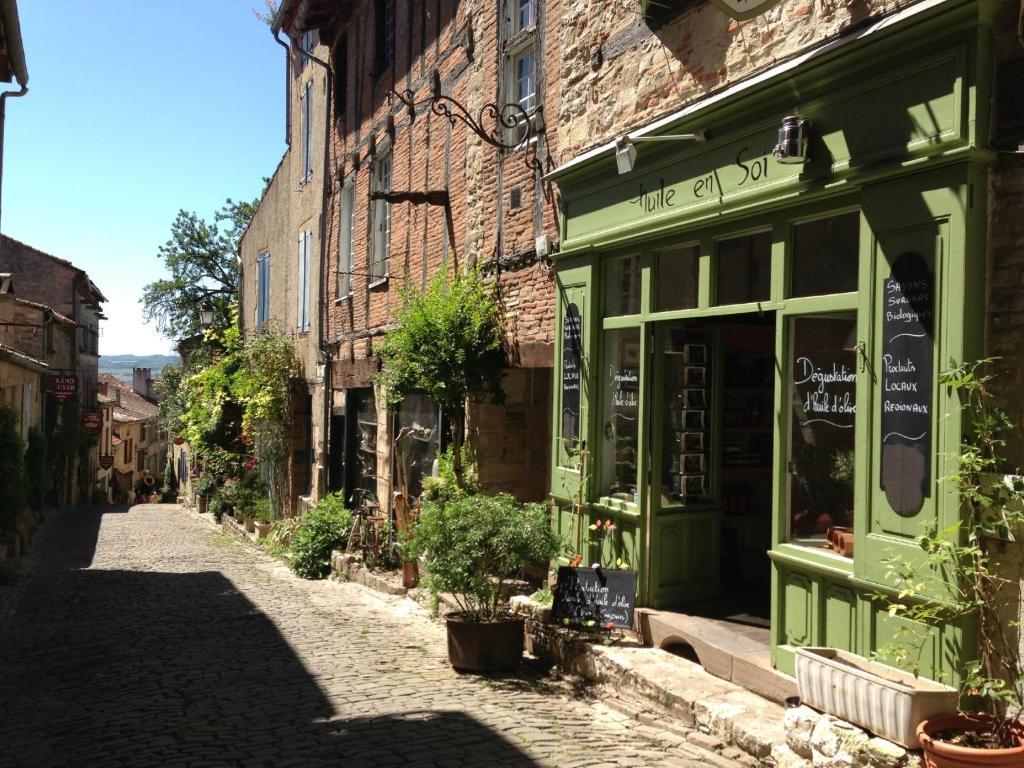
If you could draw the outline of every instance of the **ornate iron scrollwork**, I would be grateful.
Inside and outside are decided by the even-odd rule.
[[[495,103],[485,104],[474,117],[469,109],[450,96],[443,93],[439,70],[432,71],[432,91],[430,97],[417,101],[412,90],[400,92],[390,89],[389,94],[405,104],[411,121],[415,121],[417,108],[427,104],[432,113],[446,119],[454,126],[461,122],[480,139],[499,150],[509,152],[522,148],[526,149],[525,157],[526,165],[541,175],[545,171],[537,153],[536,140],[544,131],[542,107],[538,106],[533,112],[525,111],[519,103],[510,102],[500,106]]]

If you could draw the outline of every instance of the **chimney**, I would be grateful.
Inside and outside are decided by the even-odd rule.
[[[97,383],[97,389],[99,394],[104,396],[108,396],[108,382],[104,381]]]
[[[133,382],[132,387],[135,392],[147,400],[152,400],[152,380],[150,368],[133,368]]]

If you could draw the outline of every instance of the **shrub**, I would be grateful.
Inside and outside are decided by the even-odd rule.
[[[332,550],[345,544],[352,527],[352,513],[344,507],[343,494],[335,493],[316,503],[303,518],[291,539],[292,567],[296,574],[304,578],[313,579],[325,577],[330,569],[330,555]]]
[[[3,406],[0,410],[0,529],[12,527],[27,503],[27,487],[24,463],[24,447],[18,429],[18,417],[9,407]]]
[[[464,614],[474,621],[492,621],[504,614],[504,582],[520,575],[529,563],[547,563],[559,552],[560,540],[552,530],[547,508],[537,503],[521,505],[509,493],[494,496],[468,495],[454,498],[443,504],[426,501],[411,540],[405,548],[407,554],[425,557],[429,571],[427,585],[432,594],[452,593]]]

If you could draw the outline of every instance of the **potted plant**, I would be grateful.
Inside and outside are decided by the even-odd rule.
[[[963,364],[941,375],[940,382],[959,396],[965,427],[955,475],[945,479],[956,488],[961,513],[959,522],[945,531],[929,530],[917,538],[923,556],[914,562],[892,557],[888,562],[888,573],[898,587],[898,598],[890,600],[889,612],[926,628],[950,624],[977,628],[977,658],[965,664],[961,692],[966,711],[925,719],[916,729],[928,766],[1024,765],[1024,729],[1019,720],[1024,707],[1024,685],[1017,610],[1024,558],[1024,484],[1019,476],[1009,475],[1002,453],[1013,426],[1005,412],[992,404],[991,375],[987,371],[992,359]],[[898,658],[913,663],[912,649],[923,647],[925,638],[908,630],[893,651]]]
[[[262,497],[254,500],[251,507],[254,520],[254,527],[257,539],[263,539],[268,535],[272,525],[272,514],[270,501],[268,497]]]
[[[514,669],[520,662],[524,644],[523,621],[510,615],[505,594],[506,583],[521,574],[530,563],[547,563],[558,553],[560,542],[552,530],[548,511],[540,503],[521,505],[508,493],[491,496],[462,492],[456,489],[444,500],[425,500],[411,538],[403,546],[405,557],[423,557],[429,571],[425,580],[432,595],[451,594],[460,609],[446,616],[449,661],[456,670],[476,672],[493,672]]]

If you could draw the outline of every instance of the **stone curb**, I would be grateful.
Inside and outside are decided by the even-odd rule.
[[[406,596],[410,590],[402,586],[394,584],[366,568],[358,556],[335,550],[331,554],[331,568],[332,572],[341,574],[348,580],[379,592],[396,596]]]

